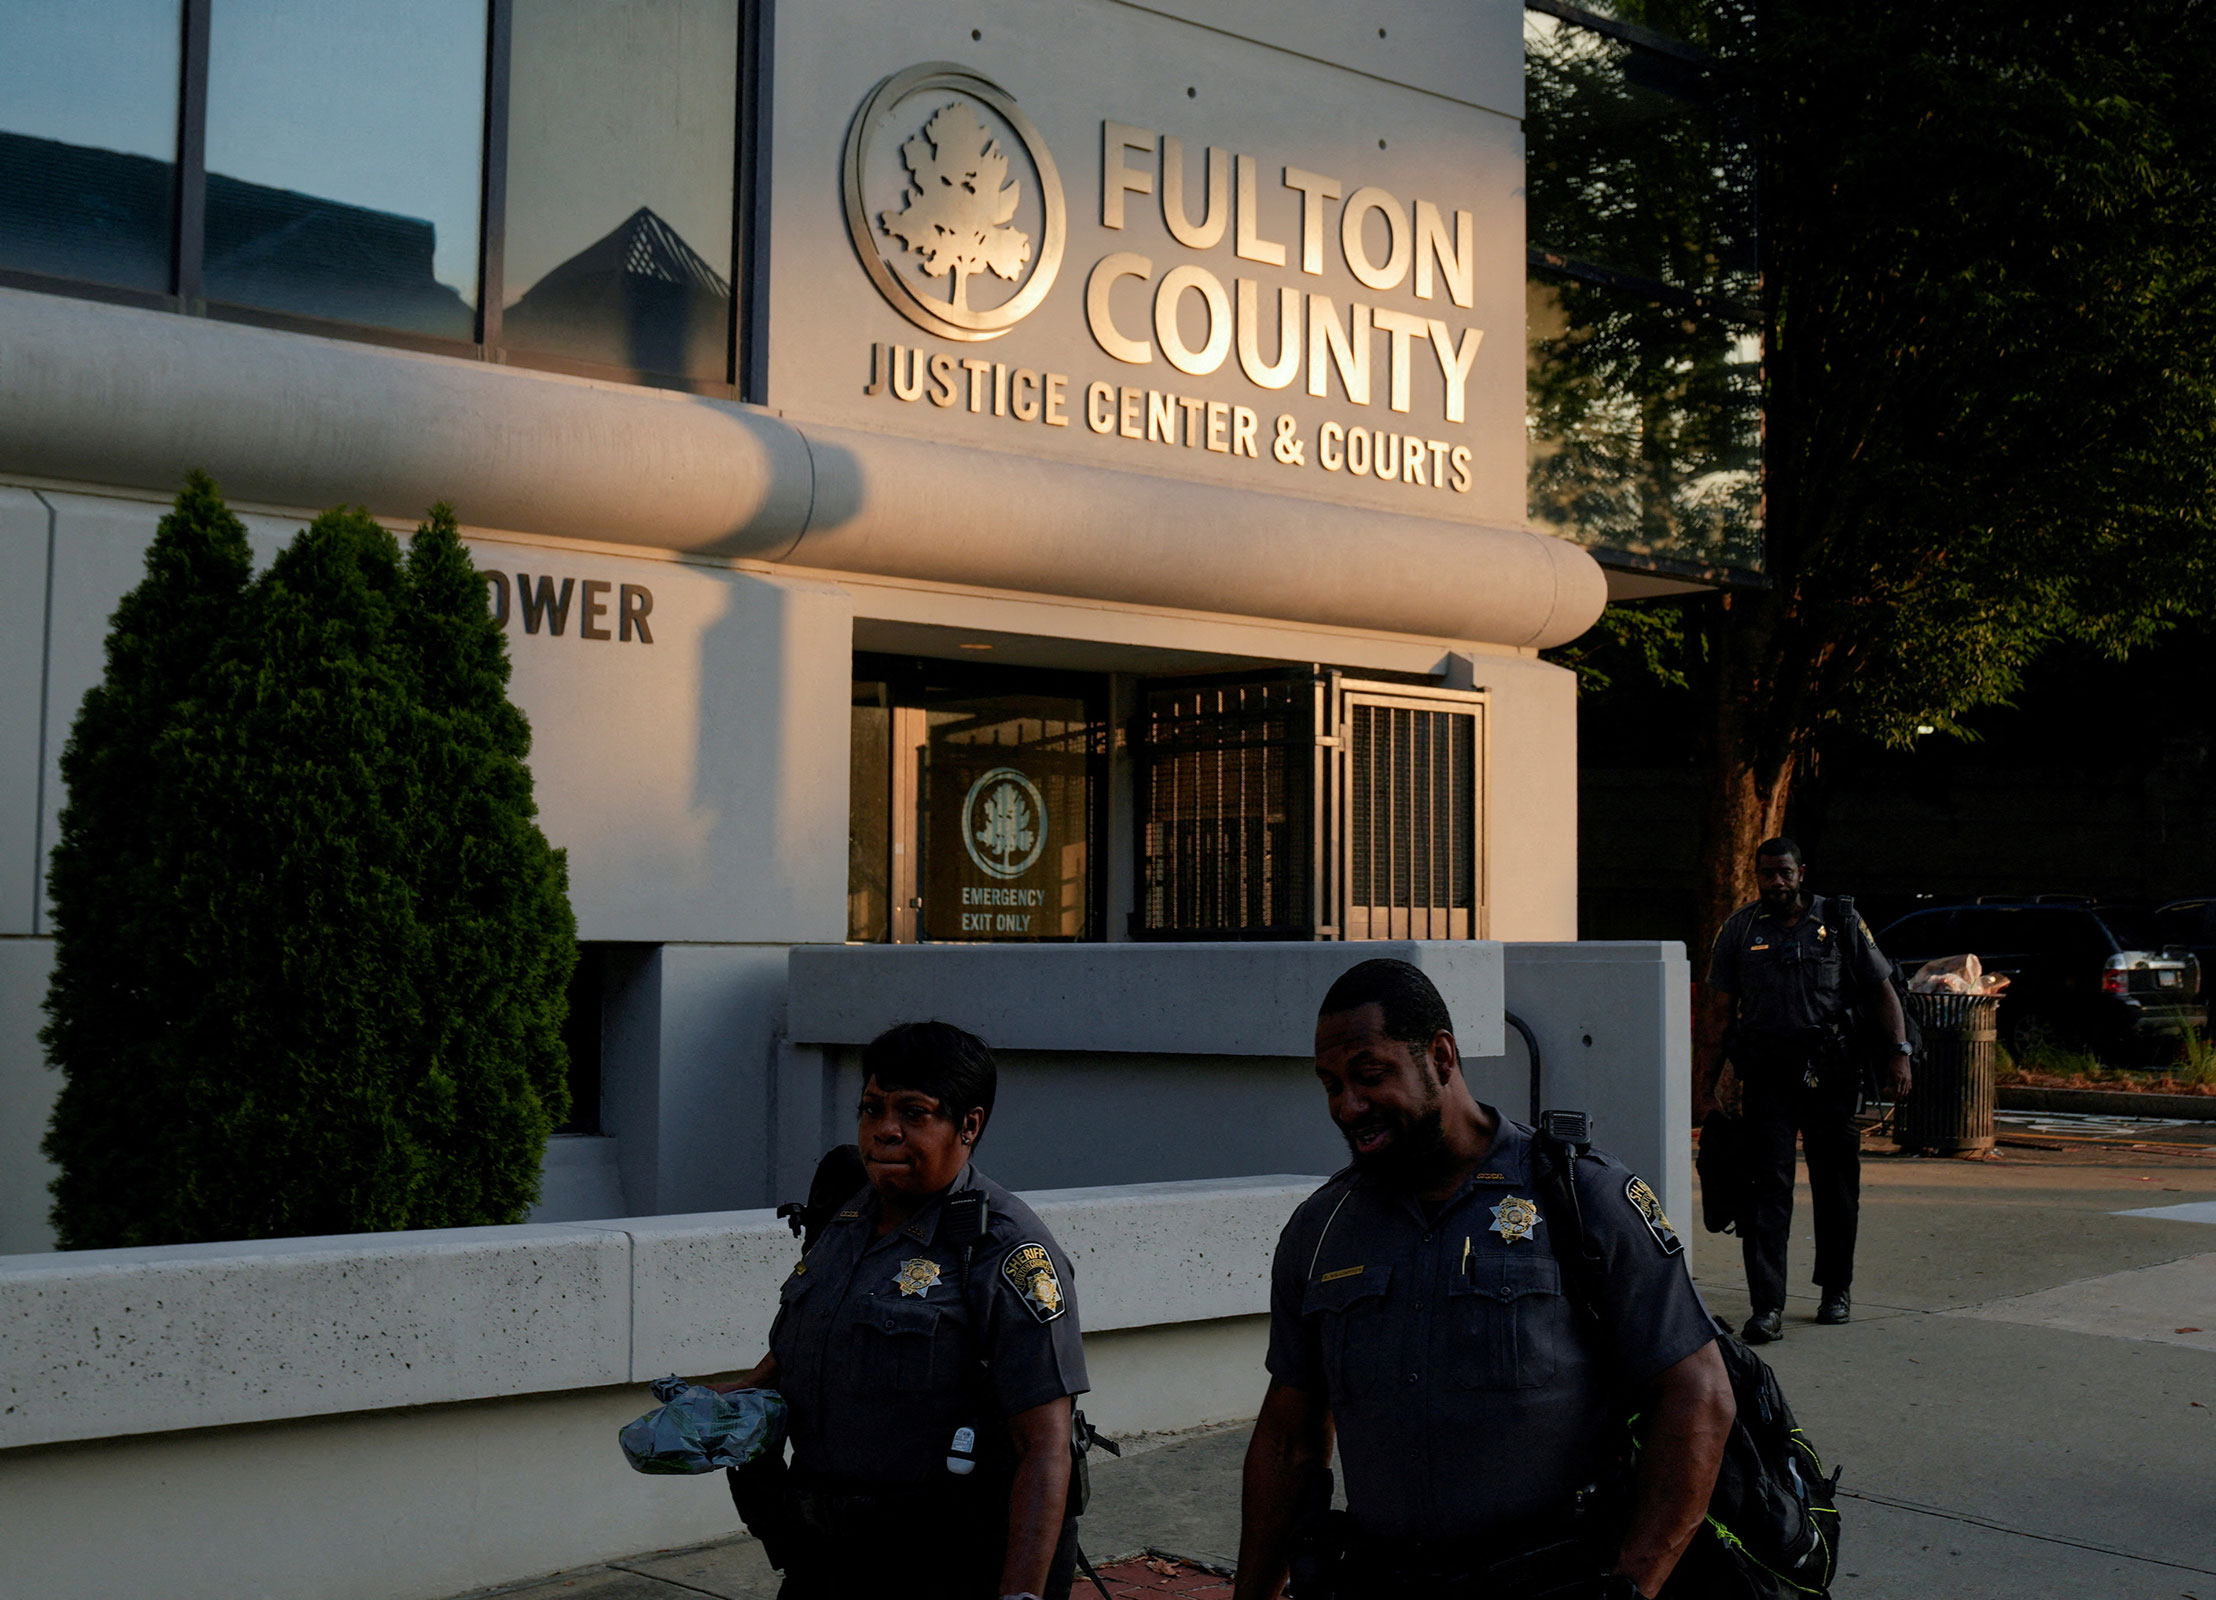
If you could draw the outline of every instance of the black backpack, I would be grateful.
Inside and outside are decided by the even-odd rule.
[[[856,1144],[841,1144],[824,1153],[812,1176],[808,1197],[805,1202],[787,1202],[778,1206],[774,1215],[788,1223],[797,1239],[801,1240],[804,1256],[811,1249],[838,1207],[868,1186],[867,1172]]]
[[[1717,1342],[1732,1388],[1737,1412],[1712,1494],[1704,1527],[1686,1558],[1686,1565],[1724,1561],[1759,1595],[1827,1596],[1838,1566],[1839,1518],[1836,1501],[1837,1469],[1827,1479],[1820,1459],[1796,1421],[1771,1368],[1715,1318]],[[1590,1152],[1589,1122],[1583,1113],[1547,1112],[1534,1141],[1536,1176],[1569,1298],[1597,1326],[1606,1316],[1594,1281],[1601,1268],[1599,1251],[1587,1239],[1572,1174],[1575,1162]],[[1718,1548],[1699,1551],[1704,1539]]]

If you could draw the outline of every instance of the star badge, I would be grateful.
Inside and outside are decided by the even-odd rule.
[[[896,1277],[896,1284],[902,1296],[927,1297],[929,1290],[941,1280],[942,1270],[937,1262],[927,1258],[913,1258],[903,1263]]]
[[[1495,1221],[1492,1230],[1507,1243],[1512,1244],[1518,1240],[1531,1238],[1535,1228],[1541,1220],[1535,1201],[1529,1198],[1511,1195],[1490,1209]]]

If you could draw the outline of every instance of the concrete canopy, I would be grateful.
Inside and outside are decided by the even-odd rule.
[[[1602,570],[1577,546],[1524,528],[1462,524],[785,420],[732,402],[0,289],[0,471],[165,491],[199,466],[237,500],[310,509],[346,501],[401,518],[448,498],[469,526],[912,579],[1237,614],[1529,648],[1566,643],[1592,624],[1607,598]]]

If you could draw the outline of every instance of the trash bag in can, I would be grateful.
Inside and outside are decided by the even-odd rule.
[[[640,1473],[677,1475],[743,1467],[766,1454],[781,1454],[785,1438],[786,1405],[780,1393],[765,1389],[743,1389],[723,1394],[672,1375],[650,1385],[654,1396],[665,1403],[621,1428],[618,1441],[630,1466]]]
[[[1909,1095],[1894,1111],[1894,1139],[1900,1149],[1941,1154],[1978,1154],[1993,1148],[1997,1066],[1997,995],[1912,991],[1906,1001],[1924,1036],[1924,1051]]]

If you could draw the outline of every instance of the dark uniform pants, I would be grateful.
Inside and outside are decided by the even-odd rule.
[[[791,1497],[792,1528],[778,1600],[879,1600],[888,1595],[907,1600],[998,1600],[1006,1540],[1005,1485],[981,1495],[970,1485],[953,1481],[934,1490],[885,1494],[825,1492],[819,1487],[795,1486]],[[1068,1600],[1075,1568],[1077,1519],[1065,1521],[1041,1600]]]
[[[1812,1088],[1803,1084],[1805,1061],[1773,1060],[1743,1077],[1746,1154],[1750,1175],[1749,1214],[1743,1225],[1742,1247],[1750,1299],[1756,1312],[1783,1308],[1786,1299],[1787,1257],[1794,1202],[1796,1132],[1807,1160],[1814,1213],[1815,1249],[1813,1281],[1826,1290],[1845,1290],[1851,1285],[1858,1220],[1859,1184],[1859,1134],[1854,1123],[1856,1086],[1851,1068],[1828,1062]]]
[[[1385,1541],[1366,1549],[1356,1540],[1342,1559],[1329,1600],[1584,1600],[1598,1591],[1613,1562],[1603,1551],[1567,1545],[1544,1546],[1521,1557],[1497,1558],[1497,1551],[1473,1560],[1440,1562],[1402,1557]],[[1661,1591],[1660,1600],[1765,1600],[1774,1592],[1759,1582],[1705,1528],[1695,1539]],[[1291,1600],[1304,1600],[1296,1585]]]

